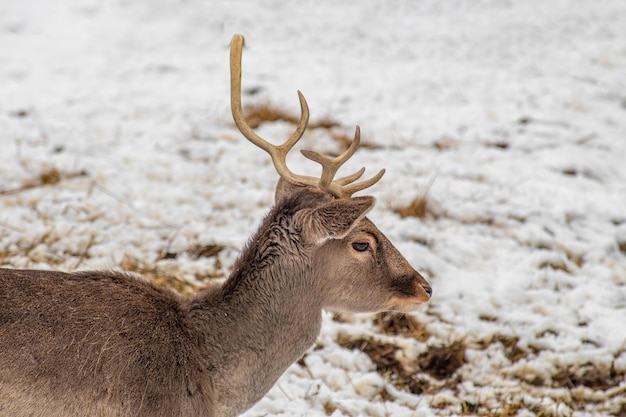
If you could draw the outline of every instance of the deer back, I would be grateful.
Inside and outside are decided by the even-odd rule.
[[[211,397],[207,376],[198,371],[199,358],[193,342],[184,300],[172,292],[155,287],[139,278],[117,273],[99,272],[68,274],[57,272],[0,269],[0,416],[130,415],[141,416],[177,416],[190,395]]]

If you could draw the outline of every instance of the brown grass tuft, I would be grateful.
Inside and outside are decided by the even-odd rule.
[[[337,342],[340,346],[348,349],[359,350],[367,354],[376,366],[377,372],[399,389],[415,394],[420,394],[428,390],[429,386],[427,381],[404,368],[400,362],[396,357],[396,353],[399,349],[398,347],[375,340],[371,338],[358,338],[354,339],[345,335],[339,335]]]
[[[513,363],[525,358],[529,355],[529,352],[519,347],[519,337],[515,336],[511,336],[496,334],[489,338],[476,342],[479,349],[485,349],[494,344],[498,343],[502,345],[506,357]]]
[[[435,141],[432,145],[435,149],[440,151],[444,151],[457,148],[458,146],[458,140],[455,139],[449,136],[442,136],[442,137]]]
[[[569,388],[573,388],[582,386],[603,391],[617,387],[624,381],[626,374],[617,372],[613,367],[607,368],[602,368],[595,364],[588,363],[582,366],[572,367],[559,370],[556,374],[552,375],[552,386],[558,388],[564,387]]]
[[[443,214],[443,210],[440,204],[428,195],[428,189],[425,193],[414,198],[409,205],[402,207],[398,207],[392,210],[402,218],[411,217],[422,219],[439,219]]]
[[[446,380],[446,384],[456,385],[457,381],[452,379],[457,370],[465,363],[464,354],[466,346],[463,341],[458,341],[446,346],[431,346],[428,351],[419,356],[414,363],[402,363],[398,358],[399,347],[389,343],[382,342],[373,338],[364,337],[354,338],[341,334],[336,341],[343,348],[360,350],[369,356],[376,366],[377,372],[384,377],[397,388],[415,394],[420,394],[432,391],[431,382],[423,373],[440,380]],[[435,389],[441,389],[440,383]]]
[[[548,268],[555,270],[559,270],[569,274],[573,273],[572,272],[571,270],[565,262],[560,260],[556,261],[549,260],[551,261],[545,261],[541,262],[538,266],[539,269],[543,269]]]
[[[329,129],[329,134],[332,139],[340,144],[342,150],[346,149],[350,146],[354,139],[354,136],[341,132],[337,132]],[[368,142],[362,140],[362,138],[358,148],[362,149],[379,149],[383,146]]]
[[[183,294],[192,294],[198,291],[198,288],[190,283],[180,279],[174,275],[166,273],[160,270],[157,265],[143,261],[137,258],[127,255],[125,255],[119,265],[124,271],[137,273],[156,285],[171,288]]]
[[[250,104],[245,106],[244,113],[246,121],[250,127],[254,129],[266,122],[271,122],[282,121],[296,125],[300,122],[300,117],[284,110],[266,101],[259,104]],[[310,122],[308,126],[309,129],[316,129],[318,128],[329,129],[340,126],[340,123],[329,117],[325,117],[316,122]]]
[[[419,196],[413,199],[411,203],[407,206],[394,209],[394,213],[395,212],[403,218],[410,217],[414,217],[422,219],[426,217],[429,212],[427,209],[428,201],[425,195],[423,196]]]
[[[430,347],[428,351],[421,355],[418,359],[419,367],[428,374],[440,380],[451,378],[454,374],[465,362],[465,352],[466,346],[464,341],[455,341],[449,345],[435,346]]]
[[[433,219],[437,219],[446,213],[441,205],[441,204],[431,197],[429,196],[430,190],[434,182],[433,179],[422,194],[415,197],[410,204],[404,207],[398,207],[392,210],[402,218],[411,217],[415,217],[423,220],[427,218]]]
[[[325,403],[324,404],[324,410],[326,414],[326,415],[330,416],[331,415],[337,410],[337,406],[331,402],[329,401]]]
[[[254,129],[267,122],[272,122],[281,121],[296,125],[300,122],[300,116],[286,111],[266,101],[259,104],[252,104],[245,106],[244,112],[246,121],[250,127]],[[342,149],[347,149],[353,141],[353,136],[347,134],[342,132],[337,132],[334,128],[340,128],[341,124],[330,117],[324,117],[318,120],[310,122],[307,127],[309,130],[318,129],[326,129],[333,140],[339,143]],[[360,148],[369,149],[377,149],[381,146],[361,141]]]
[[[88,174],[85,170],[73,171],[62,171],[53,166],[44,166],[40,172],[36,175],[23,181],[21,186],[13,189],[4,190],[0,190],[0,195],[10,195],[15,194],[32,189],[45,186],[55,185],[64,180],[87,176]]]
[[[218,244],[208,244],[206,245],[195,245],[187,249],[187,253],[196,259],[203,257],[217,257],[218,254],[225,249],[225,246]]]
[[[388,312],[382,312],[377,315],[374,322],[385,335],[399,335],[405,337],[413,338],[421,342],[424,342],[429,339],[431,335],[427,330],[424,324],[418,321],[413,317],[408,315]]]

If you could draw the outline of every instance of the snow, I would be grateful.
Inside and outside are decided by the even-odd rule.
[[[0,11],[0,265],[64,270],[129,267],[156,275],[176,276],[193,286],[209,285],[208,275],[224,275],[272,202],[276,176],[267,157],[243,139],[233,126],[229,108],[228,45],[233,33],[244,33],[243,86],[260,92],[243,96],[244,103],[268,102],[294,113],[298,111],[296,89],[303,91],[315,120],[331,116],[348,136],[359,123],[365,141],[378,147],[360,150],[345,170],[366,166],[371,174],[386,166],[386,177],[369,191],[379,202],[370,216],[417,269],[424,272],[433,285],[434,298],[411,316],[424,323],[431,337],[423,342],[400,336],[382,336],[371,315],[326,316],[318,343],[276,385],[246,416],[419,416],[469,414],[490,415],[619,415],[626,410],[626,75],[626,4],[622,0],[500,1],[281,1],[113,0],[3,0]],[[338,346],[338,334],[383,338],[414,359],[431,347],[466,342],[465,363],[447,385],[431,379],[431,390],[415,396],[389,383],[366,354]],[[589,369],[615,377],[608,388],[580,383],[558,384],[559,375],[582,376]],[[393,210],[425,195],[436,216],[400,218]],[[339,147],[319,128],[306,134],[301,147],[329,152]],[[480,344],[500,335],[515,337],[527,355],[513,362],[507,357],[503,343]],[[188,248],[211,244],[226,246],[217,259],[190,256]],[[282,122],[261,125],[260,135],[280,138],[294,127]],[[288,162],[296,172],[315,173],[315,167],[296,155]],[[60,175],[61,180],[40,184],[45,172]],[[180,254],[174,259],[162,259],[166,252]]]

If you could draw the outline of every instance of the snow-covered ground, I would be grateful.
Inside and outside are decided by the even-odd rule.
[[[301,89],[309,102],[313,121],[331,117],[340,127],[311,130],[302,140],[303,147],[335,153],[341,146],[329,136],[350,135],[358,122],[370,148],[359,151],[345,172],[365,165],[370,173],[386,166],[385,178],[369,191],[379,202],[370,217],[433,284],[434,299],[407,319],[390,316],[327,314],[319,341],[246,416],[415,416],[472,414],[502,416],[626,415],[626,3],[622,0],[345,1],[53,0],[3,0],[0,4],[0,265],[64,270],[114,268],[132,270],[187,290],[224,275],[272,202],[276,175],[267,157],[240,136],[231,122],[228,87],[228,46],[234,32],[246,35],[243,64],[244,103],[268,103],[298,115],[296,90]],[[281,121],[261,124],[259,133],[280,140],[294,128]],[[424,217],[401,217],[395,212],[417,199],[426,205]],[[293,170],[314,174],[316,166],[295,155],[289,162]],[[415,335],[391,330],[407,320]],[[208,252],[213,244],[224,248],[215,256]]]

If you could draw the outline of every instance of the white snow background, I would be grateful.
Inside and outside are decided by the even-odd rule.
[[[349,161],[345,174],[365,165],[370,175],[385,166],[387,174],[367,192],[379,200],[370,217],[433,286],[433,300],[410,316],[423,326],[427,339],[382,334],[374,315],[326,315],[320,340],[246,416],[418,416],[471,414],[501,416],[626,416],[626,3],[622,0],[336,1],[62,0],[1,0],[0,5],[0,266],[65,270],[126,268],[154,277],[177,277],[190,286],[205,286],[226,273],[272,203],[276,176],[268,156],[241,137],[232,123],[229,105],[228,47],[233,33],[247,36],[243,56],[244,103],[269,103],[298,116],[297,88],[308,98],[312,120],[333,119],[342,126],[309,131],[298,146],[331,153],[342,149],[328,134],[351,135],[357,123],[370,147],[362,149]],[[408,369],[431,350],[462,343],[462,366],[442,380],[414,368],[426,388],[420,395],[407,392],[364,353],[339,346],[338,337],[378,341],[391,346],[395,356]],[[261,124],[257,132],[277,142],[287,137],[295,126],[281,121]],[[401,218],[395,211],[420,198],[426,203],[426,216]],[[294,153],[289,163],[294,171],[312,174],[318,167]],[[226,247],[215,256],[193,256],[193,250],[215,244]]]

